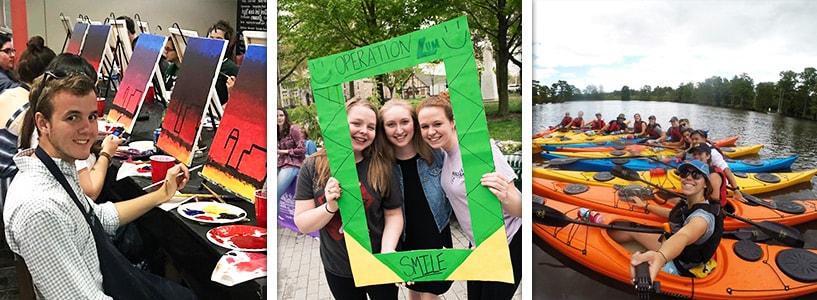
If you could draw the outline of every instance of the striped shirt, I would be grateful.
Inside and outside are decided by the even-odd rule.
[[[72,199],[38,158],[32,156],[34,149],[28,149],[14,156],[19,172],[10,185],[3,214],[6,238],[11,250],[22,257],[28,266],[39,299],[111,299],[103,293],[102,279],[96,247],[90,227]],[[55,163],[62,172],[87,212],[89,204],[93,206],[96,215],[107,233],[113,235],[119,224],[119,216],[113,203],[96,204],[86,196],[79,184],[77,170],[73,164],[54,158]]]

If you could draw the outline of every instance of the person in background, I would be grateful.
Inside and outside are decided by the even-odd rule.
[[[401,250],[412,250],[452,248],[453,244],[449,222],[452,210],[441,186],[441,171],[443,163],[443,153],[430,147],[423,142],[415,111],[409,102],[399,99],[392,99],[384,104],[380,111],[382,116],[382,126],[394,152],[399,172],[395,173],[399,180],[404,201],[403,208],[405,219],[405,226]],[[434,300],[450,289],[453,281],[436,281],[434,282],[418,282],[408,284],[409,299]]]
[[[620,113],[615,120],[612,120],[605,126],[600,130],[602,134],[618,134],[624,132],[628,129],[626,122],[625,124],[626,118],[623,113]]]
[[[132,49],[136,47],[135,46],[137,42],[139,34],[136,30],[135,22],[129,17],[124,15],[116,18],[118,20],[124,20],[126,24],[126,28],[128,32],[129,41],[130,41]]]
[[[278,156],[277,161],[277,195],[276,200],[280,202],[280,198],[284,192],[295,179],[305,158],[305,149],[303,140],[301,136],[301,130],[296,126],[292,124],[286,111],[282,108],[277,108],[277,138],[278,142],[277,151]]]
[[[695,130],[690,133],[691,144],[705,144],[710,147],[711,160],[709,164],[723,171],[730,186],[734,193],[733,197],[740,201],[746,202],[746,201],[741,192],[735,177],[724,158],[723,153],[716,147],[710,144],[708,140],[708,134],[702,130]]]
[[[647,122],[643,121],[639,113],[635,113],[634,116],[634,120],[631,132],[635,138],[636,137],[644,136],[646,133]]]
[[[0,92],[10,88],[14,88],[20,86],[21,84],[17,75],[14,71],[15,58],[16,52],[14,48],[11,34],[0,33]]]
[[[309,137],[308,131],[306,128],[302,128],[301,132],[304,142],[305,151],[305,156],[308,156],[316,152],[317,152],[317,146],[315,142]]]
[[[711,160],[711,148],[705,143],[693,144],[691,151],[693,159],[701,161],[707,164],[709,167],[710,174],[709,179],[712,187],[714,188],[710,196],[710,199],[715,202],[719,202],[721,206],[725,206],[727,202],[727,197],[726,176],[723,170],[718,167],[712,165]]]
[[[595,116],[597,118],[585,124],[584,127],[588,128],[591,130],[600,130],[606,126],[606,124],[602,117],[602,113],[596,113]]]
[[[421,100],[416,109],[423,139],[432,148],[442,150],[445,155],[442,170],[441,185],[451,204],[458,221],[470,244],[476,245],[472,228],[472,221],[470,213],[464,177],[462,157],[449,94],[446,92]],[[482,175],[481,184],[489,189],[501,204],[503,217],[514,279],[514,284],[485,281],[467,281],[468,299],[511,299],[519,284],[522,274],[522,254],[521,235],[522,196],[513,183],[517,176],[501,152],[495,145],[491,144],[492,158],[496,171]]]
[[[667,131],[658,139],[661,143],[666,142],[666,139],[669,138],[669,142],[674,143],[678,143],[683,141],[682,131],[678,123],[678,119],[675,115],[670,119],[671,127],[667,129]]]
[[[235,62],[235,31],[227,21],[220,20],[208,30],[208,38],[227,40],[228,44],[224,59],[222,62],[219,75],[217,76],[216,85],[216,91],[218,95],[220,103],[224,106],[228,102],[229,92],[235,84],[235,76],[237,76],[239,69]]]
[[[583,120],[583,111],[579,111],[577,117],[573,119],[568,127],[568,129],[575,129],[582,128],[584,125],[585,124]]]
[[[0,209],[4,200],[8,185],[13,177],[17,172],[17,168],[12,159],[17,152],[18,138],[24,113],[29,105],[29,91],[34,79],[42,75],[48,65],[56,55],[53,50],[44,45],[44,39],[39,36],[34,36],[26,43],[26,48],[21,55],[16,69],[20,77],[21,85],[14,88],[7,89],[0,94],[0,120],[7,120],[0,129]]]
[[[572,120],[572,119],[569,112],[566,112],[565,115],[558,125],[555,126],[558,128],[566,128],[571,124]]]
[[[403,227],[402,199],[399,182],[393,173],[394,165],[392,153],[385,138],[378,110],[371,102],[358,97],[346,102],[346,110],[352,145],[352,150],[358,176],[358,185],[341,187],[339,181],[331,175],[326,148],[322,149],[305,160],[299,174],[295,199],[294,222],[301,232],[306,234],[320,229],[320,253],[326,279],[332,295],[336,299],[367,299],[397,299],[397,286],[393,284],[386,284],[356,287],[351,269],[349,256],[344,238],[343,224],[341,214],[354,212],[341,210],[338,201],[342,194],[342,189],[359,189],[364,202],[364,211],[359,213],[365,214],[370,239],[372,254],[395,252]]]
[[[656,118],[653,114],[648,117],[648,122],[643,133],[643,137],[644,137],[650,140],[654,140],[655,143],[662,135],[662,130],[660,124],[656,123]]]
[[[163,74],[165,81],[164,85],[167,91],[172,91],[174,85],[178,75],[181,66],[181,62],[179,58],[178,54],[172,40],[168,39],[164,48],[164,54],[168,63],[166,70],[165,68]]]

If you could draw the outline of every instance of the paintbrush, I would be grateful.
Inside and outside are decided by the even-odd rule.
[[[152,184],[143,188],[143,190],[147,190],[151,188],[162,184],[168,180],[166,179],[164,179],[160,181]],[[188,172],[191,173],[196,170],[200,169],[203,165],[199,165],[189,169]],[[179,177],[180,176],[184,173],[179,173]]]
[[[216,199],[222,203],[226,204],[226,202],[222,199],[223,198],[212,190],[212,189],[202,182],[202,186],[213,195]]]

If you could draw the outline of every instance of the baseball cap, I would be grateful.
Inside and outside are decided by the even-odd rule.
[[[708,176],[710,175],[709,168],[709,166],[705,163],[701,161],[697,160],[691,160],[691,161],[681,164],[678,168],[679,172],[689,168],[693,168],[698,171]]]
[[[626,118],[624,114],[622,113],[620,113],[617,118],[618,119],[622,119],[626,120]]]
[[[678,120],[679,119],[675,116],[673,116],[670,120],[670,122],[677,122]]]
[[[649,119],[654,120],[657,118],[653,115],[650,115],[648,118]]]
[[[691,149],[691,153],[701,152],[702,153],[709,153],[711,152],[711,148],[705,143],[695,143]]]

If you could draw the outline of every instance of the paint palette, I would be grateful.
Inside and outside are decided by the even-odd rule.
[[[216,202],[193,202],[181,205],[177,209],[178,214],[193,221],[208,223],[223,224],[242,221],[248,214],[242,209],[233,205]]]
[[[248,225],[226,225],[214,228],[208,231],[206,235],[209,241],[219,246],[230,249],[245,251],[266,251],[267,237],[267,233],[266,229],[261,227]]]

